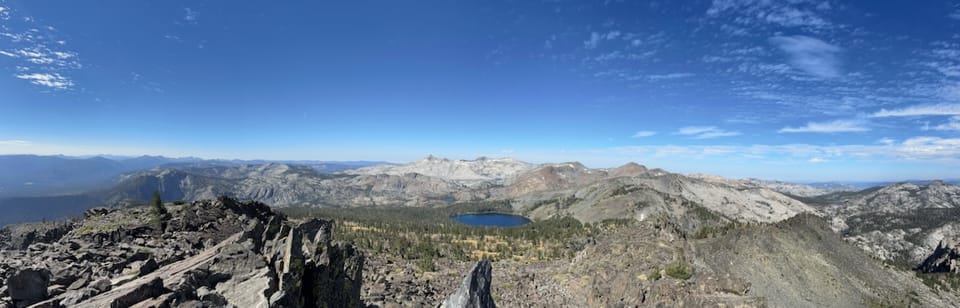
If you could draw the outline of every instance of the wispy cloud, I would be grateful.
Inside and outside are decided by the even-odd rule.
[[[948,15],[948,17],[956,20],[960,20],[960,10],[958,10]]]
[[[696,139],[710,139],[714,138],[736,136],[741,134],[740,132],[723,130],[714,126],[687,126],[680,129],[675,133],[681,135],[692,136]]]
[[[960,155],[960,138],[951,138],[929,137],[924,136],[922,137],[916,137],[905,140],[898,149],[903,156],[912,159],[941,159],[946,158],[956,160]]]
[[[891,140],[887,143],[869,145],[863,144],[829,145],[794,144],[766,145],[762,144],[748,145],[659,145],[618,147],[610,150],[620,152],[650,155],[656,157],[684,157],[695,158],[718,157],[736,157],[753,159],[766,158],[781,160],[788,158],[811,162],[818,161],[833,161],[845,159],[886,159],[920,161],[943,161],[960,162],[960,138],[946,138],[926,136],[916,136],[900,142]]]
[[[691,73],[671,73],[669,74],[647,75],[647,79],[654,81],[662,80],[666,80],[686,78],[695,76],[695,74]]]
[[[71,80],[57,73],[31,73],[29,74],[22,74],[16,75],[17,78],[27,80],[36,85],[44,86],[59,90],[66,90],[71,88],[75,85]]]
[[[747,25],[761,25],[765,24],[786,27],[826,28],[833,26],[831,22],[820,16],[819,12],[832,9],[828,1],[814,1],[802,0],[780,1],[752,0],[714,0],[707,12],[707,16],[716,17],[728,15],[736,16],[732,19],[736,24]]]
[[[834,78],[841,75],[840,68],[840,62],[837,56],[843,49],[818,39],[806,36],[798,35],[796,36],[778,36],[770,38],[769,42],[777,47],[787,54],[789,58],[788,63],[792,66],[811,75],[822,78]]]
[[[870,130],[865,126],[863,121],[851,120],[834,120],[836,121],[824,122],[808,122],[805,126],[799,127],[784,127],[777,132],[781,133],[828,133],[851,132],[862,132]]]
[[[592,49],[597,48],[600,43],[604,40],[616,40],[625,37],[623,33],[617,30],[613,30],[606,33],[591,32],[590,36],[587,40],[583,42],[585,49]]]
[[[190,8],[184,8],[184,11],[183,20],[189,23],[196,23],[199,19],[199,12]]]
[[[638,131],[630,137],[635,138],[641,138],[653,136],[657,134],[656,132],[652,131]]]
[[[42,86],[57,90],[67,90],[72,88],[75,83],[69,76],[69,71],[83,68],[78,53],[66,49],[66,41],[57,37],[60,35],[54,27],[41,24],[29,16],[24,16],[14,19],[20,21],[4,24],[0,29],[0,44],[8,48],[0,51],[0,55],[15,59],[16,65],[10,66],[17,72],[13,76],[19,79],[26,80],[33,84]],[[0,17],[9,17],[17,15],[15,11],[4,7],[0,12]]]
[[[30,145],[31,143],[30,141],[24,140],[13,139],[9,140],[0,140],[0,146],[21,146]]]
[[[934,126],[925,125],[922,129],[923,130],[949,131],[960,131],[960,116],[954,116],[946,123]]]
[[[960,104],[932,104],[930,105],[923,105],[911,106],[899,109],[890,109],[892,110],[883,109],[872,114],[871,117],[896,117],[919,116],[933,116],[956,115],[960,115]]]

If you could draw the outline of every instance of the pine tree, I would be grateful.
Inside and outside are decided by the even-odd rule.
[[[153,212],[157,217],[161,217],[167,214],[166,209],[163,204],[158,191],[154,191],[151,202],[150,204]]]

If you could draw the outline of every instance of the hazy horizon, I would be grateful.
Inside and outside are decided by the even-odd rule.
[[[630,161],[675,172],[797,181],[882,181],[953,178],[960,166],[960,4],[946,0],[914,5],[906,2],[770,1],[728,0],[670,2],[572,1],[462,3],[435,1],[409,3],[381,2],[238,3],[223,1],[113,1],[97,7],[84,2],[0,1],[0,154],[143,155],[236,159],[412,162],[429,154],[447,158],[510,157],[535,163],[578,161],[590,167],[614,167]]]

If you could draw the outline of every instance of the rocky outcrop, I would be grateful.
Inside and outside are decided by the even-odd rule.
[[[441,307],[446,308],[479,308],[496,307],[491,294],[491,285],[492,267],[489,260],[484,260],[477,263],[464,279],[460,287],[445,300]]]
[[[220,198],[215,201],[203,201],[168,207],[170,217],[166,224],[152,223],[147,209],[137,208],[95,213],[78,224],[74,231],[52,243],[34,243],[25,250],[0,250],[0,277],[4,277],[12,305],[21,307],[40,302],[44,304],[83,307],[178,306],[285,307],[360,307],[360,289],[364,255],[352,245],[333,241],[333,222],[315,219],[299,222],[289,221],[260,202],[240,202],[230,198]]]
[[[942,241],[931,254],[919,265],[914,270],[925,273],[960,273],[960,248],[946,244]]]
[[[16,307],[26,307],[46,299],[48,296],[48,288],[50,277],[50,273],[47,269],[26,268],[17,271],[10,277],[6,279],[7,292],[12,300],[12,304]]]
[[[3,227],[0,231],[0,249],[4,248],[13,249],[25,249],[33,243],[51,243],[58,240],[69,232],[75,225],[70,222],[47,222],[43,223],[19,224]]]

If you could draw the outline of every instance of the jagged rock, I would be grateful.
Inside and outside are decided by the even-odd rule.
[[[206,287],[202,287],[197,289],[196,293],[199,301],[202,305],[210,307],[223,307],[229,304],[227,300],[223,296],[216,292],[211,290]]]
[[[113,285],[110,279],[108,278],[102,278],[100,279],[95,281],[89,284],[89,288],[90,287],[100,292],[105,292],[111,289]]]
[[[338,242],[317,256],[307,267],[304,279],[303,289],[308,291],[304,294],[306,303],[321,307],[361,307],[360,296],[363,266],[365,259],[364,255],[352,245],[342,242]]]
[[[360,307],[360,289],[364,257],[354,246],[343,243],[332,244],[333,221],[310,220],[294,225],[262,203],[221,198],[215,201],[202,201],[169,209],[170,223],[161,229],[142,218],[148,209],[132,208],[93,213],[81,222],[63,240],[53,244],[34,241],[29,250],[13,254],[13,259],[0,258],[0,278],[8,278],[25,265],[42,259],[37,268],[55,269],[54,273],[46,272],[41,291],[49,291],[29,303],[50,299],[43,304],[85,307],[128,306],[217,307],[227,306],[248,307],[310,307],[315,306],[338,307]],[[11,302],[18,307],[26,306],[18,294]],[[13,285],[4,284],[0,289],[11,288],[11,294],[15,293]]]
[[[491,295],[490,290],[492,267],[489,260],[484,260],[477,263],[467,276],[465,277],[461,286],[444,301],[441,307],[448,308],[477,308],[496,307]]]
[[[85,278],[81,278],[74,281],[74,282],[67,286],[67,290],[70,291],[74,290],[78,290],[86,286],[90,281]]]
[[[142,264],[140,266],[138,270],[138,274],[139,276],[143,276],[148,274],[151,273],[159,268],[158,264],[154,258],[149,258]]]
[[[272,296],[269,301],[270,306],[285,307],[303,307],[303,300],[301,294],[302,283],[305,267],[305,262],[302,249],[303,241],[303,232],[300,225],[294,228],[291,228],[286,238],[284,246],[284,256],[282,260],[282,270],[279,274],[279,293],[276,297]]]
[[[103,207],[95,207],[89,209],[84,212],[84,217],[87,218],[106,215],[114,211],[110,209]]]
[[[52,243],[58,240],[69,232],[74,227],[72,223],[66,222],[46,222],[42,223],[34,223],[10,225],[3,228],[9,239],[7,244],[10,248],[22,250],[26,249],[36,243]],[[4,244],[0,243],[0,249]]]
[[[156,297],[164,293],[163,281],[159,278],[154,278],[148,282],[140,285],[114,298],[110,305],[111,308],[128,307],[145,300]]]
[[[66,290],[65,286],[59,285],[52,285],[47,288],[48,297],[49,296],[57,296],[64,293]]]
[[[222,275],[229,278],[222,282],[216,284],[216,290],[232,305],[240,307],[266,307],[269,303],[269,296],[277,290],[276,275],[269,266],[265,258],[255,251],[253,240],[247,239],[225,246],[219,254],[212,261],[208,268],[213,275]]]
[[[8,292],[15,306],[20,307],[25,307],[41,301],[48,297],[47,289],[49,285],[50,275],[49,271],[42,269],[27,268],[18,271],[12,276],[5,281],[8,288]]]
[[[960,248],[954,247],[941,241],[935,250],[919,265],[914,269],[920,272],[927,273],[960,273]]]

